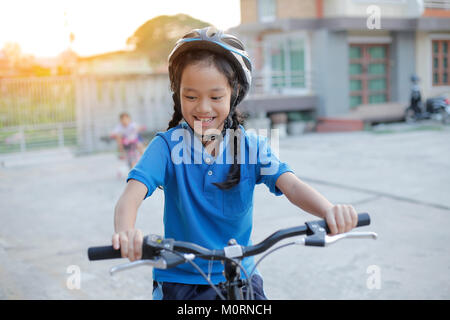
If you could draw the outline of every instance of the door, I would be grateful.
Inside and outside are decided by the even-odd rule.
[[[350,107],[353,108],[361,104],[383,103],[389,101],[389,66],[388,62],[389,52],[389,46],[386,44],[351,44],[349,50],[350,97]]]

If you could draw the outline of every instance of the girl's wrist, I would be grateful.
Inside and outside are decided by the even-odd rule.
[[[335,205],[331,203],[327,203],[329,204],[326,204],[322,210],[321,209],[320,216],[324,219],[325,219],[329,211],[332,210],[332,209]]]

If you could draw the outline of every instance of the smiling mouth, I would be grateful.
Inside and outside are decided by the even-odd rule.
[[[204,117],[200,118],[195,116],[193,116],[195,120],[200,121],[203,123],[208,123],[213,121],[216,117],[207,117],[209,118]]]

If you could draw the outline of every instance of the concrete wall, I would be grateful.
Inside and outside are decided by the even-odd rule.
[[[298,18],[315,18],[317,15],[316,0],[276,0],[276,11],[277,19]],[[258,0],[240,0],[241,12],[241,24],[252,23],[259,22],[258,11]]]
[[[277,0],[277,15],[278,19],[293,18],[314,18],[317,16],[316,7],[316,0]]]
[[[415,34],[411,31],[407,31],[403,32],[392,32],[392,42],[390,46],[390,66],[391,84],[390,82],[391,90],[391,101],[407,104],[410,97],[411,84],[410,79],[411,75],[416,72],[415,59]]]
[[[258,22],[258,13],[257,0],[242,0],[240,1],[241,13],[241,24],[251,23],[255,23]]]
[[[397,17],[401,17],[405,18],[410,17],[419,17],[423,10],[423,8],[419,1],[413,0],[403,0],[385,2],[381,1],[359,0],[324,0],[324,17],[341,17],[345,16],[350,17],[367,17],[368,15],[366,11],[368,7],[375,4],[380,8],[381,15],[381,19],[388,17],[390,18]]]
[[[349,112],[349,76],[347,32],[331,32],[324,29],[319,29],[313,34],[312,41],[312,63],[313,77],[314,81],[313,86],[319,98],[317,110],[319,116],[333,116]]]
[[[108,150],[114,150],[116,147],[114,143],[103,142],[102,137],[107,137],[119,122],[119,114],[126,110],[136,123],[146,126],[147,131],[156,131],[165,130],[173,112],[173,103],[170,93],[168,76],[164,74],[154,74],[142,76],[129,75],[111,76],[81,76],[76,78],[76,108],[77,138],[81,152],[94,152]]]
[[[424,11],[423,4],[418,0],[377,1],[363,0],[322,0],[324,18],[331,17],[368,17],[367,8],[374,4],[380,8],[381,18],[405,18],[420,17]],[[276,0],[277,16],[278,19],[294,18],[313,18],[317,17],[318,4],[318,0]],[[258,22],[258,0],[240,0],[241,10],[241,24]]]

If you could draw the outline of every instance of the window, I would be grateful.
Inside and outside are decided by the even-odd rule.
[[[287,91],[296,91],[308,88],[306,76],[307,69],[306,44],[306,40],[305,36],[299,35],[272,35],[265,38],[265,62],[266,70],[270,70],[266,75],[266,89],[273,90],[273,89]]]
[[[437,86],[450,85],[449,73],[450,73],[449,67],[449,63],[450,55],[449,56],[450,48],[450,40],[432,40],[432,78],[433,86]]]
[[[349,48],[349,54],[350,62],[349,66],[350,82],[350,107],[353,108],[361,104],[374,104],[389,101],[389,73],[388,54],[389,46],[385,44],[351,44]]]
[[[259,21],[262,22],[270,22],[275,20],[276,18],[276,0],[259,0],[258,3],[258,9]]]

